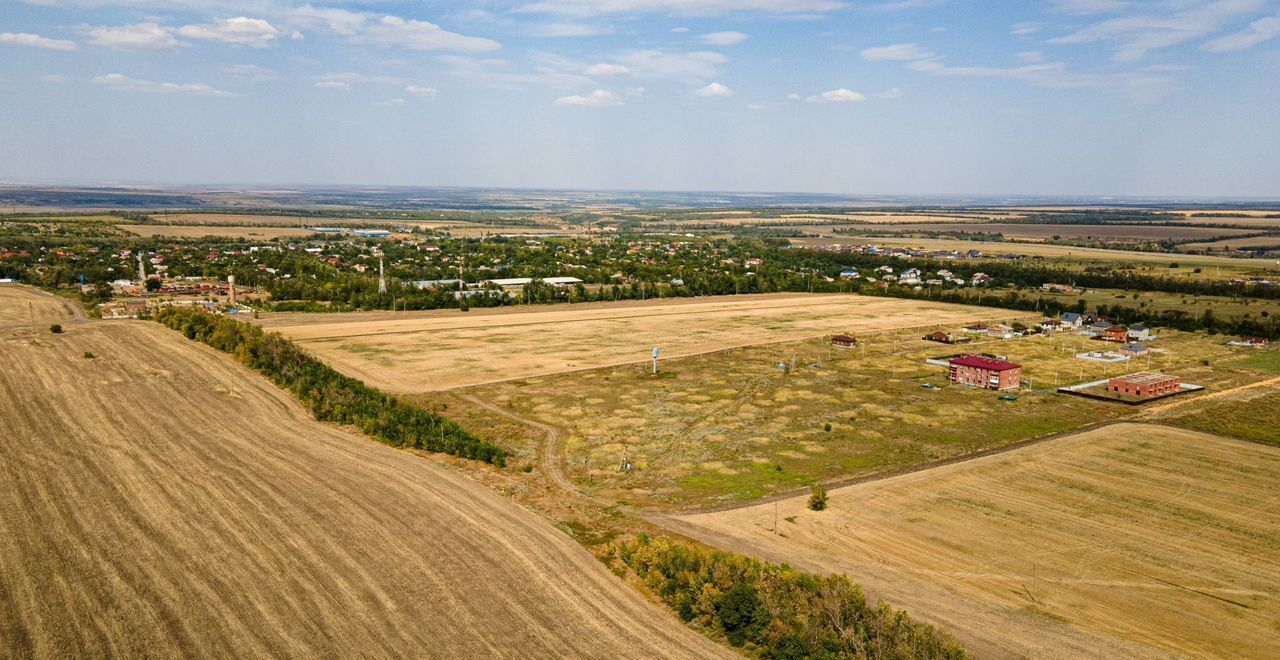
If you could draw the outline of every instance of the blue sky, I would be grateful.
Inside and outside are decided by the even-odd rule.
[[[99,182],[430,185],[831,192],[865,194],[1041,194],[1280,197],[1280,0],[1053,0],[1042,2],[939,0],[533,0],[450,2],[236,0],[0,0],[0,180],[19,182]]]

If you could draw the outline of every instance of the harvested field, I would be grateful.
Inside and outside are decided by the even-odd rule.
[[[350,218],[261,214],[185,213],[153,213],[149,214],[159,222],[195,225],[268,226],[290,226],[294,227],[362,225],[373,224],[383,225],[390,224],[400,225],[405,223],[416,224],[411,219],[365,218],[354,217]]]
[[[633,657],[733,657],[628,587],[563,532],[450,468],[317,422],[281,390],[224,356],[147,322],[79,322],[62,334],[10,339],[12,327],[0,327],[0,402],[0,609],[0,657]],[[11,323],[8,311],[43,299],[23,288],[0,286],[0,324]],[[42,305],[43,321],[59,314]]]
[[[903,224],[880,230],[905,233],[922,232],[939,232],[989,234],[1000,234],[1009,239],[1036,240],[1048,240],[1057,237],[1068,240],[1087,241],[1144,241],[1209,239],[1219,237],[1227,237],[1251,233],[1251,230],[1204,227],[1166,226],[1143,224],[1042,224],[931,222],[933,223]],[[846,229],[859,230],[856,225]]]
[[[1184,244],[1179,246],[1179,250],[1231,250],[1245,248],[1280,248],[1280,233],[1275,235],[1259,236],[1240,238],[1232,238],[1215,241],[1191,243]]]
[[[229,225],[215,226],[183,225],[118,225],[119,228],[134,234],[145,237],[186,238],[221,237],[233,239],[246,239],[269,240],[277,238],[293,238],[314,236],[315,232],[299,227],[233,226]]]
[[[771,295],[673,299],[547,307],[520,307],[489,310],[359,314],[264,314],[259,322],[266,328],[277,330],[305,346],[338,370],[385,389],[400,392],[419,392],[646,361],[657,344],[664,358],[689,355],[733,347],[832,334],[912,327],[947,321],[957,322],[1025,317],[1026,313],[960,305],[845,295],[775,294]]]
[[[868,592],[954,633],[976,655],[995,657],[1275,657],[1280,654],[1280,515],[1274,485],[1280,478],[1280,449],[1195,432],[1153,425],[1117,424],[1004,453],[832,491],[828,512],[809,512],[801,498],[750,507],[671,519],[672,528],[725,549],[789,563],[801,569],[847,573]]]
[[[1188,216],[1182,222],[1194,225],[1222,225],[1258,229],[1262,230],[1275,228],[1280,230],[1280,217],[1260,217],[1256,216],[1240,217],[1221,216],[1217,217],[1197,217]],[[1276,212],[1266,212],[1274,215]]]

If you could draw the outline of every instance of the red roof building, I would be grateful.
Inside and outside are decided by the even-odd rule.
[[[1140,372],[1111,378],[1108,382],[1107,389],[1110,393],[1147,399],[1172,393],[1180,390],[1181,378],[1174,376],[1151,372]]]
[[[991,359],[975,355],[967,355],[962,357],[951,359],[948,379],[953,382],[973,387],[998,390],[1013,389],[1020,386],[1021,376],[1021,366],[1007,361]]]

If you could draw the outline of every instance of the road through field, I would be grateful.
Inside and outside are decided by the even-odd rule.
[[[575,542],[543,520],[452,469],[315,421],[288,395],[228,357],[147,322],[85,322],[59,335],[22,333],[27,303],[56,319],[66,311],[20,287],[0,287],[0,524],[0,657],[598,657],[622,658],[731,656],[620,581]]]
[[[977,655],[995,657],[1278,657],[1280,648],[1280,510],[1274,485],[1280,478],[1280,449],[1160,425],[1121,423],[990,456],[832,491],[827,512],[808,511],[803,498],[669,519],[672,529],[726,549],[786,562],[805,570],[845,572],[872,594],[954,633]]]
[[[853,295],[776,294],[654,300],[642,302],[517,307],[492,310],[338,314],[264,314],[258,322],[295,340],[341,372],[394,392],[422,392],[647,361],[656,345],[664,358],[683,357],[736,347],[795,340],[845,332],[857,333],[975,321],[1027,317],[1028,313],[982,307]]]

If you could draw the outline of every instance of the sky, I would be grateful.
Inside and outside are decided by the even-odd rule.
[[[375,0],[0,0],[0,181],[20,183],[125,183],[263,185],[388,185],[821,192],[856,194],[992,194],[1280,198],[1280,0],[871,0],[461,0],[456,2]]]

